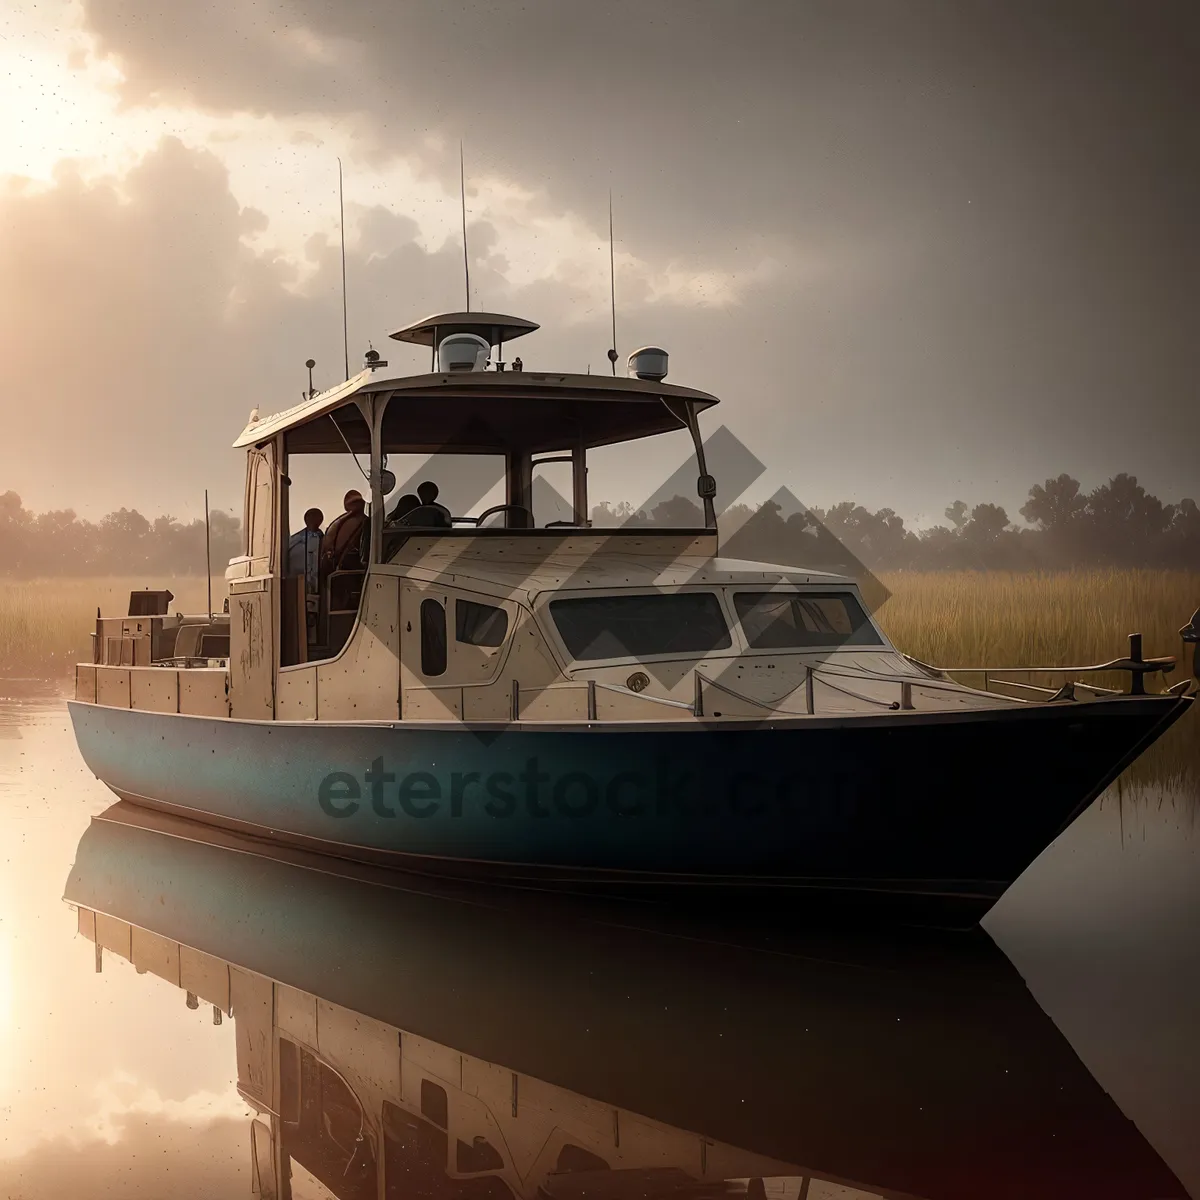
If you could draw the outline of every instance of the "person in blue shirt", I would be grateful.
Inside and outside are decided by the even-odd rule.
[[[319,561],[323,535],[321,529],[323,514],[319,508],[309,508],[304,515],[304,528],[291,536],[288,543],[287,575],[292,576],[303,576],[305,580],[305,593],[314,596],[319,593]]]

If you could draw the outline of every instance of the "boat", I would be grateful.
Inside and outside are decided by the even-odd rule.
[[[440,313],[389,335],[432,353],[429,373],[398,375],[372,349],[358,375],[271,416],[255,411],[234,445],[246,453],[244,552],[228,565],[229,612],[193,618],[168,613],[167,592],[134,593],[129,615],[97,618],[91,662],[77,664],[71,719],[85,764],[120,798],[273,840],[393,866],[564,892],[594,890],[657,903],[737,896],[970,927],[1056,836],[1189,707],[1188,683],[1152,695],[1145,684],[1175,660],[1143,657],[1138,634],[1125,658],[1072,669],[1061,687],[1041,687],[994,668],[984,689],[905,655],[888,640],[853,575],[720,557],[716,495],[699,418],[718,403],[715,395],[667,382],[668,354],[655,346],[631,353],[625,377],[560,373],[503,360],[504,348],[539,326],[502,313]],[[687,439],[696,464],[696,524],[682,529],[632,521],[601,529],[589,519],[588,454],[669,434]],[[326,530],[317,577],[290,553],[302,506],[292,478],[313,461],[360,466],[369,496],[348,492],[347,524]],[[494,465],[497,490],[465,512],[439,502],[435,476],[465,459]],[[571,470],[569,515],[537,524],[535,478],[547,462]],[[399,497],[391,462],[422,455],[429,478]],[[1128,673],[1128,692],[1086,683],[1084,674],[1103,669]]]
[[[177,987],[178,1021],[234,1021],[228,1068],[247,1107],[253,1190],[260,1198],[433,1196],[503,1200],[776,1198],[921,1198],[1184,1197],[1179,1180],[1093,1077],[986,934],[826,935],[767,920],[750,929],[701,925],[654,908],[632,917],[590,897],[551,907],[524,893],[341,862],[118,802],[85,831],[64,891],[101,972],[143,972]]]

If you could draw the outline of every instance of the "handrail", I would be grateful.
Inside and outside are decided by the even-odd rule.
[[[629,688],[620,685],[607,683],[600,681],[589,681],[594,682],[597,690],[603,690],[634,697],[669,707],[693,711],[693,704],[664,697],[655,696],[642,692],[636,692]],[[584,681],[571,681],[577,684]]]
[[[703,676],[699,676],[705,685],[715,688],[740,701],[770,712],[790,716],[803,716],[814,715],[813,710],[802,712],[780,708],[768,703],[742,694],[716,680]],[[873,704],[886,709],[896,709],[900,704],[858,693],[823,679],[825,686],[842,694],[869,704]],[[814,678],[819,672],[810,666],[808,678]]]
[[[721,691],[735,699],[770,712],[788,716],[812,715],[808,713],[800,713],[790,710],[775,707],[757,699],[743,695],[714,679],[700,675],[697,671],[697,676],[701,679],[704,685]],[[694,710],[694,706],[688,706]]]
[[[1056,695],[1062,690],[1025,683],[1014,680],[1004,680],[996,680],[997,683],[1007,687],[1012,687],[1035,692],[1046,695]]]
[[[887,701],[867,696],[830,682],[824,679],[825,686],[844,695],[860,700],[864,702],[877,705],[892,710],[900,707],[899,702]],[[814,675],[819,672],[814,671]]]
[[[1103,663],[1077,666],[1028,666],[999,668],[986,666],[974,667],[934,667],[909,656],[904,656],[917,667],[944,676],[962,674],[983,674],[986,680],[989,676],[1032,673],[1053,673],[1068,674],[1099,673],[1109,671],[1128,671],[1131,677],[1130,695],[1145,695],[1144,675],[1158,672],[1169,673],[1177,664],[1175,657],[1169,656],[1147,659],[1142,656],[1142,634],[1129,634],[1129,653],[1127,657]]]
[[[1177,661],[1174,657],[1165,656],[1157,659],[1120,659],[1101,664],[1056,666],[1029,666],[998,668],[994,667],[943,667],[935,669],[944,674],[985,673],[991,675],[1026,673],[1091,673],[1126,670],[1144,674],[1173,670]]]

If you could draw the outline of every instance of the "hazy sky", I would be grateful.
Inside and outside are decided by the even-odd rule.
[[[319,387],[342,378],[336,156],[345,161],[352,371],[371,340],[394,365],[422,369],[426,356],[386,341],[387,330],[462,301],[457,144],[467,155],[473,304],[538,320],[544,328],[518,346],[529,367],[608,368],[607,193],[616,206],[618,349],[656,341],[672,351],[671,379],[723,397],[707,428],[724,422],[768,467],[750,499],[787,485],[806,504],[851,499],[929,524],[952,499],[1001,501],[1014,517],[1029,485],[1066,469],[1090,487],[1127,470],[1168,501],[1200,494],[1196,432],[1200,329],[1200,16],[1193,2],[798,0],[523,0],[522,4],[437,0],[204,0],[184,5],[137,0],[7,1],[0,15],[0,305],[7,396],[0,479],[34,507],[71,506],[91,517],[123,504],[192,517],[208,485],[217,504],[240,507],[242,458],[228,447],[254,406],[269,412],[297,402],[311,354]],[[660,462],[649,452],[608,458],[592,480],[593,499],[641,498]]]

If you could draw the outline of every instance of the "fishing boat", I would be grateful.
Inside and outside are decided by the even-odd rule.
[[[777,1198],[1060,1198],[1184,1197],[1185,1189],[1040,1008],[1015,969],[985,935],[828,934],[775,923],[769,931],[717,927],[652,910],[633,920],[595,900],[546,906],[536,896],[330,860],[119,802],[93,821],[80,842],[64,893],[103,973],[141,972],[177,987],[178,1023],[234,1019],[228,1068],[250,1110],[253,1191],[259,1197],[455,1197],[500,1200]]]
[[[1190,705],[1189,683],[1152,695],[1145,684],[1175,660],[1143,657],[1139,635],[1121,660],[1069,669],[1062,686],[1037,686],[994,668],[984,689],[905,655],[885,635],[852,575],[720,557],[716,479],[709,471],[699,419],[719,402],[712,394],[666,382],[668,354],[656,346],[629,355],[627,377],[530,370],[503,349],[539,326],[501,313],[461,312],[432,316],[389,335],[431,352],[429,372],[399,376],[372,349],[360,373],[273,416],[255,411],[234,445],[245,452],[244,553],[228,564],[228,613],[194,618],[168,614],[164,593],[135,593],[129,615],[97,618],[92,662],[78,664],[71,718],[86,765],[123,800],[338,855],[525,887],[608,892],[645,900],[763,894],[968,926],[978,920],[1031,861]],[[632,521],[602,529],[589,519],[588,454],[670,434],[687,437],[696,468],[696,524],[685,529]],[[291,479],[312,456],[369,461],[355,527],[328,528],[317,573],[290,553],[302,506]],[[438,500],[437,476],[466,456],[495,465],[501,492],[459,513]],[[535,516],[535,473],[549,462],[571,471],[569,513],[548,521]],[[416,455],[428,479],[398,498],[391,462]],[[1098,669],[1128,673],[1127,693],[1083,682]]]

